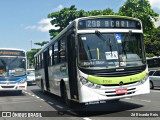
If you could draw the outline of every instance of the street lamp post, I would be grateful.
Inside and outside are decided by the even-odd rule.
[[[32,49],[32,39],[31,41],[31,51]]]

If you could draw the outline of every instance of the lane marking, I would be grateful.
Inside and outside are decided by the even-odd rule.
[[[92,120],[92,119],[85,117],[85,118],[82,119],[86,120]]]
[[[62,109],[64,107],[57,105],[55,106]]]
[[[36,96],[36,98],[41,98],[37,96]]]
[[[50,102],[49,100],[48,103],[53,105],[55,103]]]
[[[130,98],[123,98],[126,99],[132,99]]]
[[[149,100],[140,100],[146,102],[152,102]]]
[[[74,115],[78,115],[76,113],[70,110],[68,110],[66,111]]]

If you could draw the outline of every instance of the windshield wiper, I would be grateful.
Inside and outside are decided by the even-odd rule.
[[[131,37],[132,33],[131,29],[130,31],[129,29],[129,33],[125,35],[123,44],[122,44],[124,55],[125,53],[126,57],[127,59],[126,49],[126,45],[127,47],[126,42],[127,41],[129,41]],[[127,36],[127,37],[126,38],[126,36]]]
[[[112,44],[110,39],[109,37],[109,42],[107,42],[108,40],[104,37],[100,31],[96,30],[95,33],[102,41],[103,39],[103,42],[107,43],[105,44],[109,46],[111,53],[111,57],[112,55]]]
[[[91,59],[92,59],[92,55],[90,49],[91,48],[87,45],[88,50],[90,58]]]

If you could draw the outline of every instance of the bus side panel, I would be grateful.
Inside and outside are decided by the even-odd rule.
[[[36,81],[36,85],[40,87],[41,89],[41,81],[45,79],[45,75],[44,77],[45,73],[44,75],[44,69],[38,69],[40,70],[35,70]]]
[[[53,66],[48,68],[49,70],[49,78],[50,92],[56,95],[61,96],[60,85],[61,80],[62,80],[64,81],[68,91],[69,82],[68,84],[68,76],[66,68],[65,70],[61,70],[62,65],[63,66],[66,66],[66,63],[61,63],[57,65],[55,65]]]

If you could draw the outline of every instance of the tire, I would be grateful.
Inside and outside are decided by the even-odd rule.
[[[20,96],[22,94],[22,90],[18,90],[17,92]]]
[[[41,81],[41,89],[43,94],[45,95],[47,93],[44,89],[44,85],[42,79]]]
[[[152,81],[150,81],[150,89],[154,89],[154,86]]]
[[[63,101],[66,105],[70,106],[70,102],[68,98],[67,90],[65,85],[64,82],[61,82],[60,89],[61,89],[61,93],[62,103]]]

